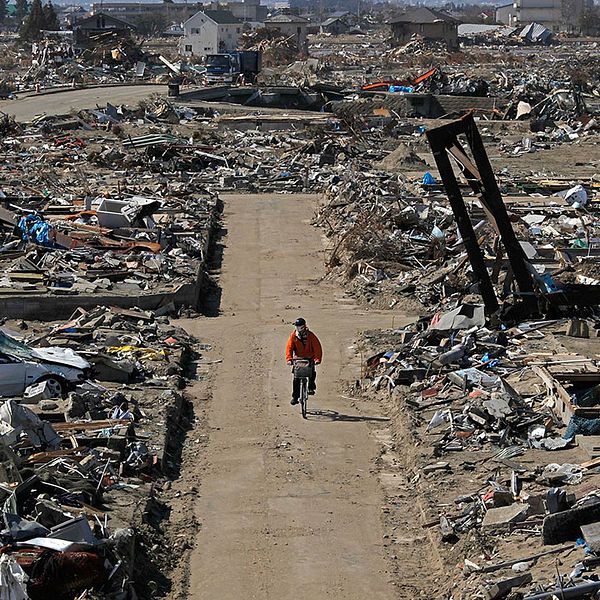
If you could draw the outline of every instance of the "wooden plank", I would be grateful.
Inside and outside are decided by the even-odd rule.
[[[85,430],[102,429],[111,427],[126,426],[132,424],[132,421],[125,419],[121,419],[119,420],[101,420],[95,421],[74,423],[74,422],[57,423],[53,425],[54,429],[58,432],[60,431]]]
[[[87,451],[87,448],[82,446],[73,448],[53,451],[41,452],[33,454],[26,458],[25,462],[29,464],[35,464],[49,462],[55,458],[66,457],[72,457],[72,455],[78,452],[83,452]]]
[[[153,317],[149,313],[139,310],[127,309],[114,306],[110,306],[109,309],[114,314],[133,318],[142,320],[151,321]]]
[[[14,271],[16,272],[10,272],[6,275],[8,275],[9,279],[13,280],[22,281],[42,281],[47,276],[43,273],[29,272],[20,272]]]
[[[18,215],[15,213],[0,206],[0,223],[11,226],[15,227],[17,224],[17,219]]]
[[[600,383],[600,372],[584,372],[580,373],[552,373],[554,378],[559,381],[568,381],[574,383]]]
[[[554,399],[555,403],[554,410],[562,420],[565,425],[567,425],[575,411],[575,406],[572,404],[570,396],[559,381],[558,381],[543,367],[535,366],[531,369],[543,382],[546,386],[548,394]]]
[[[592,523],[585,525],[581,525],[580,528],[584,538],[587,544],[593,552],[597,552],[600,548],[600,523]]]
[[[585,469],[593,469],[600,466],[600,458],[596,458],[582,463],[581,462],[580,466]]]

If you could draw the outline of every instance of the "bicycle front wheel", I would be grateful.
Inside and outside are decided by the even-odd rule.
[[[307,413],[308,391],[308,381],[305,377],[301,381],[301,387],[300,394],[301,402],[302,416],[305,420],[307,417]]]

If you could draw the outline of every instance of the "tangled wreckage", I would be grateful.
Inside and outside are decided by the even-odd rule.
[[[562,283],[550,273],[538,271],[526,256],[524,248],[517,240],[482,141],[471,113],[460,120],[428,131],[427,136],[470,263],[474,280],[489,315],[499,310],[498,299],[455,174],[450,161],[450,156],[459,164],[462,174],[471,188],[497,237],[494,244],[498,249],[496,256],[499,262],[505,253],[509,263],[509,272],[496,282],[503,287],[505,297],[508,290],[512,290],[515,301],[512,310],[523,316],[553,315],[562,313],[574,316],[577,310],[596,307],[600,301],[600,284]],[[461,133],[465,137],[475,160],[469,158],[459,140]],[[575,192],[570,190],[567,199],[572,197]],[[501,241],[503,250],[498,247]]]
[[[47,42],[36,46],[36,63],[23,74],[7,70],[7,88],[18,93],[44,86],[114,82],[164,82],[178,74],[177,96],[149,98],[136,107],[110,105],[18,122],[6,115],[0,120],[2,194],[0,198],[0,504],[0,593],[11,599],[123,599],[164,597],[169,591],[165,575],[186,551],[186,539],[167,537],[161,525],[170,511],[166,497],[177,472],[192,414],[182,391],[203,347],[169,319],[194,312],[207,285],[211,248],[219,218],[220,195],[227,193],[318,194],[322,199],[312,220],[328,239],[327,268],[361,304],[420,316],[410,327],[365,333],[362,392],[388,406],[391,423],[411,429],[398,443],[407,462],[387,465],[393,476],[384,512],[390,558],[418,554],[425,537],[438,543],[441,570],[431,597],[499,599],[586,598],[597,592],[600,442],[599,256],[597,151],[599,92],[597,48],[576,45],[543,52],[493,37],[454,53],[418,38],[399,48],[357,37],[342,45],[320,37],[303,61],[287,39],[248,39],[249,46],[263,52],[265,67],[253,85],[188,88],[190,82],[201,83],[201,70],[142,52],[141,45],[106,31],[87,40],[89,48],[76,57]],[[419,573],[398,565],[397,574],[414,598],[424,593]],[[412,539],[397,532],[397,527],[415,528]],[[198,528],[191,516],[184,529]]]
[[[437,553],[447,557],[448,580],[437,597],[536,600],[559,598],[593,598],[600,590],[596,572],[598,564],[600,512],[597,477],[600,464],[600,372],[598,296],[600,282],[581,271],[586,262],[595,262],[593,219],[564,217],[574,223],[564,239],[554,229],[543,252],[535,242],[549,235],[543,228],[550,207],[577,214],[594,210],[582,185],[564,190],[551,205],[505,204],[472,113],[460,119],[425,132],[452,211],[457,235],[451,248],[461,254],[444,253],[449,219],[441,217],[428,238],[409,237],[436,250],[429,256],[438,269],[440,290],[436,312],[403,329],[366,333],[363,343],[366,350],[378,350],[365,363],[366,395],[387,393],[392,423],[403,423],[408,417],[413,425],[409,440],[416,446],[416,459],[405,467],[386,465],[387,474],[398,478],[387,493],[386,520],[394,532],[408,521],[400,500],[406,492],[418,498],[421,528],[436,531]],[[387,277],[381,268],[359,266],[353,274],[381,282]],[[459,269],[467,268],[461,289],[447,278]],[[396,287],[396,294],[413,294],[416,288]],[[529,233],[531,241],[520,240],[515,228]],[[417,575],[406,584],[418,592]],[[396,559],[399,551],[392,541],[388,548]],[[445,257],[448,266],[439,268],[440,257]],[[455,571],[458,550],[460,574]],[[436,183],[430,175],[427,186]]]
[[[38,348],[4,332],[0,338],[0,395],[5,397],[0,409],[1,470],[0,499],[2,507],[0,581],[6,598],[71,598],[93,588],[109,598],[135,598],[133,580],[138,579],[136,588],[143,592],[150,579],[140,585],[137,569],[148,569],[147,562],[132,559],[136,553],[146,553],[138,533],[146,527],[152,529],[154,519],[160,519],[161,505],[155,494],[145,489],[165,478],[175,467],[181,450],[179,429],[185,429],[185,402],[181,393],[183,369],[195,343],[179,328],[170,326],[168,317],[160,314],[128,309],[98,307],[88,312],[80,308],[69,321],[51,326],[32,340]],[[22,338],[23,331],[13,333]]]

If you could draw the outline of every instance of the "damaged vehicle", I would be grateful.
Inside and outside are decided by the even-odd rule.
[[[58,347],[40,348],[32,348],[17,340],[0,330],[0,396],[21,396],[28,386],[38,383],[45,382],[53,397],[63,397],[70,388],[88,378],[91,372],[91,365],[83,358],[71,350]]]

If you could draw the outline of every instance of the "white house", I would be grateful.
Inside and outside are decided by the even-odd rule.
[[[180,41],[180,54],[188,56],[204,56],[217,53],[233,51],[237,49],[242,32],[243,23],[230,12],[225,10],[207,10],[197,12],[183,24],[184,34]]]

